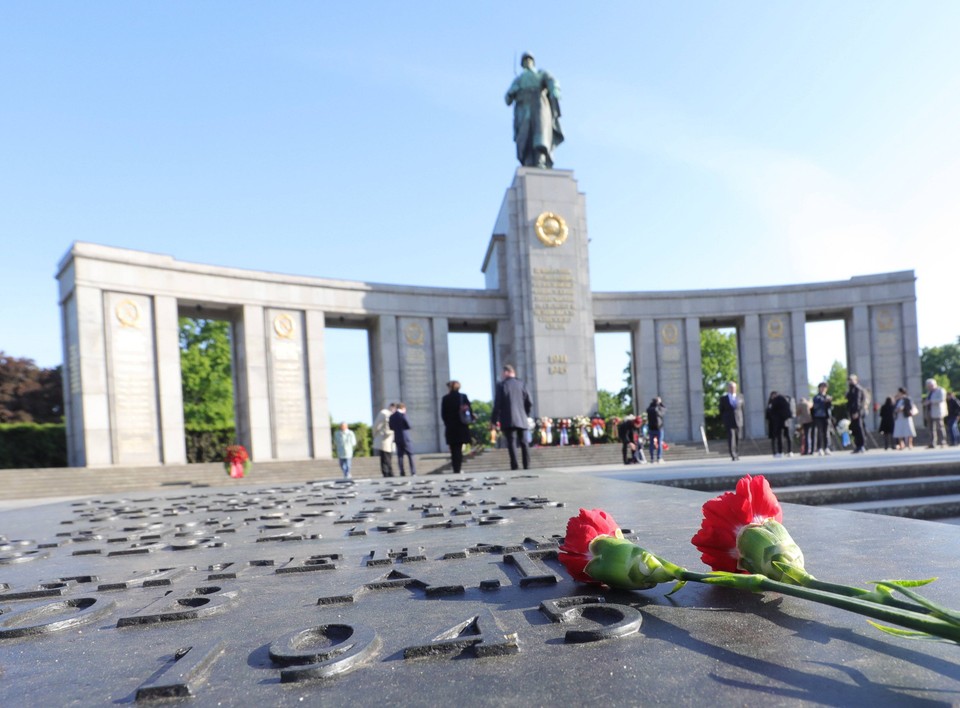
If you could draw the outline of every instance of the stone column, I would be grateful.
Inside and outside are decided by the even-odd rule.
[[[852,309],[847,330],[848,374],[857,374],[860,385],[872,389],[872,359],[870,325],[869,308],[865,305],[858,305]]]
[[[398,317],[397,321],[399,350],[401,400],[406,404],[415,453],[438,452],[439,407],[436,389],[433,327],[430,319],[419,317]]]
[[[375,420],[377,414],[390,402],[397,402],[401,400],[399,349],[397,326],[397,317],[390,315],[381,315],[375,319],[373,326],[369,332],[369,347],[371,363],[371,392],[373,403],[371,420]]]
[[[790,312],[793,353],[794,378],[792,395],[798,400],[802,397],[810,398],[810,384],[807,373],[806,339],[805,335],[806,313],[802,311],[794,311]]]
[[[244,304],[240,321],[236,323],[236,335],[234,339],[236,371],[237,436],[240,442],[246,445],[253,461],[273,459],[273,445],[270,420],[270,404],[268,386],[266,339],[264,328],[264,312],[262,307]]]
[[[902,321],[901,339],[903,348],[904,370],[904,378],[905,384],[913,397],[924,391],[922,387],[922,374],[920,365],[916,305],[915,299],[900,303],[899,308],[901,312]],[[917,418],[922,421],[922,417]]]
[[[105,466],[113,463],[104,334],[103,292],[99,289],[87,286],[73,286],[72,279],[61,283],[63,302],[64,394],[68,436],[68,465],[73,466]]]
[[[700,343],[700,325],[699,318],[689,316],[685,321],[687,374],[689,416],[688,417],[688,440],[700,441],[700,427],[704,421],[704,397],[702,365]],[[678,441],[683,438],[675,437]]]
[[[308,459],[312,456],[306,374],[306,363],[303,312],[270,308],[265,310],[265,330],[267,335],[268,391],[270,403],[271,436],[273,444],[272,458],[282,460]]]
[[[307,370],[308,378],[311,445],[314,459],[329,459],[333,456],[329,415],[327,380],[328,375],[325,354],[325,316],[323,312],[311,310],[305,312],[306,325]]]
[[[437,430],[436,449],[442,451],[446,448],[443,423],[440,419],[439,399],[447,392],[446,384],[451,378],[449,359],[449,345],[448,341],[449,327],[447,318],[434,318],[431,320],[433,331],[434,392],[435,410],[435,419],[437,423]]]
[[[745,426],[747,436],[751,438],[761,438],[766,436],[765,423],[766,397],[762,363],[762,349],[759,314],[751,314],[744,317],[742,326],[738,330],[739,354],[739,363],[741,379],[739,388],[744,396],[745,404]]]
[[[689,401],[688,368],[685,347],[687,340],[684,320],[676,319],[656,320],[656,337],[657,388],[638,402],[638,407],[641,412],[649,405],[653,396],[659,395],[667,408],[665,419],[665,439],[690,440],[689,421],[690,414]]]
[[[764,384],[763,397],[765,402],[771,391],[775,390],[781,393],[793,396],[795,379],[792,327],[792,317],[785,313],[760,316],[761,336],[763,343],[761,353],[763,364],[763,380]]]
[[[179,323],[178,304],[176,298],[165,296],[154,296],[155,320],[155,331],[157,358],[157,376],[159,391],[160,432],[162,451],[162,461],[166,464],[183,464],[187,463],[184,424],[181,363],[179,340]]]
[[[112,424],[111,446],[115,465],[155,465],[161,462],[156,354],[156,342],[154,336],[154,317],[152,297],[107,291],[104,295],[104,317],[109,411]]]
[[[655,324],[652,319],[644,319],[633,324],[631,328],[633,360],[633,387],[634,413],[641,413],[646,407],[648,402],[657,392],[659,387],[657,362]]]

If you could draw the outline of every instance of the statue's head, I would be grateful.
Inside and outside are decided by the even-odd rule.
[[[530,53],[524,52],[521,57],[521,66],[525,68],[532,68],[535,64],[535,59]]]

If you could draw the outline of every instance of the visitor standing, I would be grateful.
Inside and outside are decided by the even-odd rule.
[[[865,434],[864,417],[868,404],[866,391],[859,383],[857,374],[851,374],[848,378],[847,407],[851,431],[854,441],[853,454],[866,452],[865,443]]]
[[[813,421],[811,411],[811,401],[805,397],[801,397],[797,402],[796,413],[796,422],[800,426],[801,436],[800,455],[813,455],[813,442],[812,435]]]
[[[460,391],[461,385],[459,381],[452,380],[447,383],[448,393],[442,397],[440,406],[441,412],[441,418],[444,424],[445,438],[451,454],[452,471],[456,474],[461,473],[463,460],[463,447],[471,443],[470,425],[474,419],[472,408],[468,397]]]
[[[958,428],[958,421],[960,421],[960,401],[953,392],[947,392],[947,416],[944,421],[950,446],[957,446],[960,442],[960,428]]]
[[[913,418],[918,412],[905,388],[900,387],[896,396],[894,430],[893,435],[898,440],[897,449],[913,449],[913,439],[916,434]]]
[[[649,442],[649,450],[651,459],[651,463],[663,463],[663,459],[662,455],[665,424],[665,416],[666,408],[663,403],[661,397],[657,396],[652,399],[650,404],[646,410]]]
[[[811,414],[813,421],[816,455],[830,455],[828,437],[832,408],[832,398],[828,393],[828,385],[825,381],[818,384],[818,393],[813,397]]]
[[[634,430],[634,415],[627,415],[624,420],[619,423],[617,428],[618,438],[622,445],[622,457],[624,465],[630,464],[635,461],[633,453],[636,447],[631,447],[635,441]]]
[[[728,449],[732,460],[739,460],[739,444],[744,422],[743,417],[743,409],[744,403],[742,395],[737,395],[737,383],[730,381],[727,385],[727,393],[721,396],[719,402],[720,417],[727,431],[728,439]]]
[[[387,477],[393,477],[392,464],[392,456],[394,449],[394,434],[390,427],[390,418],[396,409],[396,404],[391,402],[377,414],[373,427],[373,450],[379,457],[382,476]]]
[[[928,392],[923,402],[926,418],[929,422],[931,436],[928,448],[942,447],[946,446],[946,438],[944,420],[947,414],[946,394],[943,388],[939,386],[935,379],[930,378],[925,383]]]
[[[394,441],[397,453],[400,476],[405,476],[404,460],[405,456],[409,460],[410,470],[410,476],[415,476],[415,464],[413,454],[410,422],[406,414],[406,404],[398,402],[394,413],[390,416],[389,425],[394,434]]]
[[[339,464],[343,474],[344,479],[351,479],[351,465],[355,447],[357,443],[355,433],[351,430],[346,422],[342,422],[339,427],[334,436],[334,441]]]
[[[892,397],[887,397],[879,411],[879,431],[883,437],[884,443],[884,451],[894,446],[895,404]]]
[[[516,376],[515,369],[510,365],[505,365],[502,370],[502,381],[497,385],[491,419],[491,426],[499,425],[501,431],[505,438],[512,470],[518,470],[516,446],[520,445],[523,469],[529,469],[529,452],[524,432],[527,428],[529,415],[532,408],[532,402],[525,386]]]
[[[791,409],[790,404],[786,397],[776,391],[772,391],[768,399],[766,415],[768,423],[769,436],[771,440],[773,456],[777,458],[783,457],[783,440],[786,436],[786,448],[788,456],[792,456],[792,441],[789,435],[787,424],[791,417]]]

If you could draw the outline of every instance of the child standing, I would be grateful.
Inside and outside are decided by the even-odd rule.
[[[351,467],[352,459],[356,445],[356,438],[354,432],[350,430],[346,422],[341,422],[339,430],[334,434],[334,439],[338,460],[345,479],[351,479]]]

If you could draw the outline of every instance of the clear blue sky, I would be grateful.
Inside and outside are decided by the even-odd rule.
[[[510,110],[502,100],[521,52],[530,51],[561,83],[565,142],[556,153],[557,168],[572,169],[587,200],[593,290],[667,290],[845,279],[855,274],[915,269],[921,347],[953,342],[960,333],[956,278],[960,213],[960,2],[947,1],[609,3],[289,2],[12,2],[0,6],[0,242],[4,246],[0,267],[0,350],[50,367],[62,362],[55,266],[75,240],[169,254],[180,260],[287,273],[390,283],[483,287],[480,265],[501,200],[515,169]],[[810,341],[812,379],[843,354],[835,332]],[[365,374],[357,370],[351,394],[334,393],[335,416],[363,418]],[[468,354],[455,353],[454,372],[474,392],[488,385],[455,370],[480,366]],[[617,388],[622,351],[600,365],[601,386]],[[337,373],[355,366],[346,343],[335,347]]]

